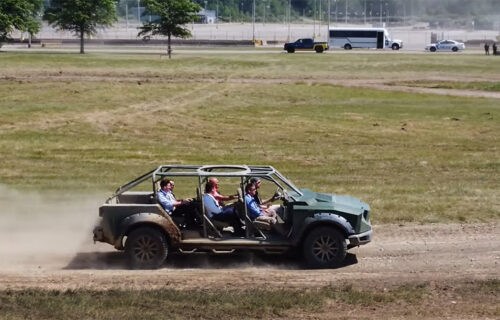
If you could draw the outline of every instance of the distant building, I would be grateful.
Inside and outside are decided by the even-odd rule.
[[[216,15],[215,10],[210,10],[202,9],[198,12],[197,16],[198,18],[197,23],[204,24],[214,24],[216,21]]]

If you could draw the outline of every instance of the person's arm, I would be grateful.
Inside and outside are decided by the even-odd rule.
[[[266,200],[262,201],[262,205],[265,205],[265,207],[269,207],[269,205],[267,205],[277,200],[278,198],[279,200],[279,194],[278,192],[274,192],[276,193],[270,198]]]
[[[228,200],[233,200],[237,199],[238,195],[236,194],[237,195],[226,196],[219,193],[218,192],[215,196],[216,200],[220,203],[221,202],[230,201]]]

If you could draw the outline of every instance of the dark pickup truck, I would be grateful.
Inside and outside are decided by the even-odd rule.
[[[311,38],[304,38],[300,39],[296,40],[298,41],[287,43],[286,42],[283,49],[289,53],[293,53],[296,51],[314,51],[317,53],[321,53],[329,49],[328,43],[326,42],[316,42]]]

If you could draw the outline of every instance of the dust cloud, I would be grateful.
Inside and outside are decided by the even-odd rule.
[[[92,230],[98,218],[98,208],[105,197],[96,195],[92,196],[73,193],[66,194],[27,192],[16,190],[0,185],[0,271],[21,271],[21,269],[58,269],[65,268],[78,252],[88,250],[99,251],[99,247],[93,247]]]

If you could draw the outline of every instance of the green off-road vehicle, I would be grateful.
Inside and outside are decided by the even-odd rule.
[[[290,252],[300,253],[309,268],[328,268],[341,266],[348,249],[369,243],[372,237],[372,228],[370,222],[370,206],[356,198],[314,192],[296,187],[271,166],[195,165],[162,165],[119,188],[99,209],[100,221],[94,229],[94,241],[106,242],[125,252],[131,267],[144,269],[160,267],[172,253],[185,254],[204,252],[209,253],[229,253],[239,250],[249,250],[277,254]],[[220,181],[219,185],[230,193],[240,195],[233,204],[244,228],[245,235],[236,234],[228,224],[210,219],[206,211],[202,194],[206,183],[210,177],[216,177]],[[261,195],[266,193],[273,194],[274,205],[278,214],[278,222],[272,225],[266,222],[250,220],[243,196],[245,187],[252,177],[261,179],[262,187],[258,189]],[[169,215],[158,202],[157,197],[160,181],[165,178],[175,181],[176,191],[193,199],[192,213],[196,223],[187,223],[184,216]]]

